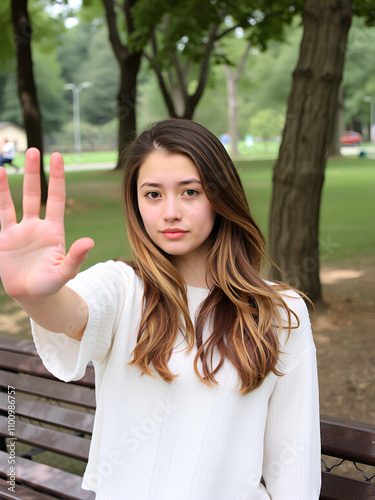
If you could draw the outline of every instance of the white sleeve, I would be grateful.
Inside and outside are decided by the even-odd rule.
[[[135,274],[132,268],[121,262],[108,261],[94,266],[89,269],[78,274],[74,279],[67,283],[67,286],[77,292],[85,301],[89,310],[88,322],[81,341],[69,337],[63,333],[50,332],[31,320],[32,334],[38,353],[47,369],[56,377],[66,382],[73,380],[78,380],[84,376],[87,364],[91,361],[102,363],[106,357],[111,345],[124,305],[127,292],[134,282]]]
[[[297,305],[300,328],[291,331],[291,344],[286,360],[291,361],[283,377],[278,377],[269,404],[265,433],[263,468],[263,477],[272,500],[318,500],[321,486],[321,459],[319,397],[316,354],[316,350],[312,338],[311,328],[307,310],[302,300],[298,298]],[[297,347],[298,355],[298,361],[296,361],[296,353],[293,347]]]

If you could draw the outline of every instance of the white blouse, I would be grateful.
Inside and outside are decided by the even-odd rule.
[[[139,367],[127,365],[135,346],[142,305],[143,284],[132,268],[121,262],[110,261],[92,266],[67,284],[83,297],[89,308],[89,320],[81,342],[58,333],[48,332],[32,321],[32,331],[35,344],[46,368],[58,378],[66,382],[83,377],[88,362],[92,360],[95,368],[97,407],[88,464],[83,479],[82,488],[96,491],[97,500],[318,500],[321,480],[319,406],[316,355],[307,309],[303,300],[293,292],[283,292],[283,297],[300,319],[300,327],[292,330],[289,340],[285,343],[286,331],[280,339],[283,351],[277,366],[285,374],[282,378],[270,373],[259,388],[244,397],[234,390],[238,382],[237,372],[227,360],[216,376],[219,384],[213,388],[207,387],[196,376],[193,367],[196,347],[188,355],[184,350],[185,342],[181,334],[169,363],[171,372],[179,375],[170,385],[160,378],[141,375]],[[207,289],[188,287],[189,311],[193,319],[199,305],[208,293]],[[263,475],[266,488],[260,481]]]

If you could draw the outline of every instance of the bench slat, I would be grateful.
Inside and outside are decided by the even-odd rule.
[[[90,440],[67,433],[41,427],[17,420],[15,434],[18,441],[59,453],[81,460],[87,461],[89,452]],[[9,437],[8,430],[8,418],[0,416],[0,434],[4,437]]]
[[[4,369],[15,371],[19,371],[27,373],[31,373],[40,376],[48,378],[52,378],[52,374],[46,369],[39,357],[33,355],[16,353],[9,351],[4,351],[0,350],[0,366]]]
[[[15,387],[17,391],[22,391],[30,394],[34,394],[75,404],[95,408],[95,390],[87,387],[82,387],[65,383],[60,381],[39,378],[23,374],[16,374],[8,371],[0,370],[0,386],[6,388],[9,386]]]
[[[320,500],[374,500],[375,496],[375,484],[341,476],[327,472],[322,472],[322,487],[320,496]]]
[[[6,500],[20,500],[18,499],[27,500],[56,500],[56,497],[48,496],[39,492],[34,491],[16,484],[14,493],[9,490],[9,484],[4,480],[0,478],[0,498]]]
[[[375,465],[375,426],[325,416],[321,416],[321,430],[322,454],[339,458],[356,461],[369,465]]]
[[[85,413],[81,411],[64,408],[21,396],[16,396],[16,414],[25,417],[34,419],[64,427],[77,431],[88,433],[92,434],[94,419],[94,415],[89,413]],[[0,393],[0,411],[7,412],[8,408],[8,398],[6,393]]]
[[[17,339],[13,337],[9,336],[0,335],[0,349],[3,350],[17,352],[32,353],[37,355],[36,347],[33,341],[25,339]]]
[[[19,371],[26,373],[33,374],[52,379],[56,379],[45,367],[41,359],[36,352],[34,353],[20,353],[9,350],[5,351],[0,349],[0,364],[1,368],[18,372]],[[84,376],[78,381],[71,381],[89,387],[94,387],[95,381],[95,377],[93,365],[88,365]]]
[[[20,457],[16,457],[16,480],[24,484],[38,489],[46,493],[54,493],[61,496],[65,499],[70,500],[94,500],[95,496],[94,492],[81,489],[82,478],[73,474],[68,473],[58,469],[31,461]],[[2,471],[9,470],[9,465],[7,464],[8,454],[4,452],[0,452],[0,476],[6,477]]]

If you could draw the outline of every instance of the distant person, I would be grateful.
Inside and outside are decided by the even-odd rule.
[[[222,144],[226,147],[230,145],[230,139],[231,139],[229,134],[228,133],[224,133],[220,135],[220,140]]]
[[[15,147],[13,142],[10,142],[6,137],[3,141],[3,145],[1,149],[0,160],[0,165],[9,164],[15,167],[16,171],[17,171],[21,170],[15,164],[14,166],[13,160],[15,156]]]

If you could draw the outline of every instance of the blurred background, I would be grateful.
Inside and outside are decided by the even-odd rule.
[[[267,237],[271,256],[285,273],[282,277],[269,267],[263,272],[273,278],[286,279],[309,295],[316,307],[311,316],[318,353],[322,413],[375,422],[374,392],[375,372],[374,334],[375,272],[375,129],[375,11],[367,0],[344,2],[301,0],[203,1],[93,0],[14,0],[0,4],[0,144],[6,138],[15,144],[14,166],[8,164],[9,179],[17,210],[21,214],[22,178],[13,166],[23,169],[25,148],[33,146],[42,150],[41,175],[43,202],[47,193],[49,153],[59,150],[64,156],[67,173],[66,229],[68,244],[84,235],[93,237],[97,242],[85,265],[120,256],[131,258],[121,204],[122,155],[129,141],[151,123],[170,117],[184,117],[200,122],[216,134],[232,156],[239,170],[252,212]],[[27,318],[0,288],[0,334],[24,337],[30,336]]]

